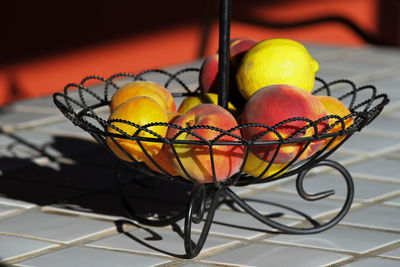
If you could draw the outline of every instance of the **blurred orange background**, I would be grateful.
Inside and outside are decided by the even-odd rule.
[[[168,1],[91,1],[62,1],[50,2],[34,1],[18,2],[8,1],[2,4],[4,16],[0,17],[2,37],[0,59],[0,106],[19,99],[48,95],[62,90],[65,85],[71,82],[78,82],[87,75],[98,75],[106,77],[118,72],[137,72],[152,68],[163,68],[173,65],[187,63],[214,53],[218,48],[218,1],[213,0],[197,1],[172,0]],[[232,0],[231,38],[244,36],[260,40],[276,37],[287,37],[306,43],[354,46],[369,44],[385,45],[398,47],[400,43],[400,0],[311,0],[255,1]]]

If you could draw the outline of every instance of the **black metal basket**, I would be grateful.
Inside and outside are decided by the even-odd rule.
[[[118,73],[108,78],[97,76],[88,76],[78,84],[71,83],[65,86],[64,93],[54,93],[54,103],[63,114],[74,124],[90,134],[99,143],[110,150],[105,138],[110,138],[130,160],[120,160],[120,163],[144,174],[173,182],[194,184],[187,208],[162,217],[138,214],[129,204],[121,187],[121,194],[124,205],[133,219],[146,225],[164,226],[185,218],[184,240],[187,257],[195,257],[201,251],[208,234],[216,208],[224,201],[233,202],[256,219],[281,232],[296,234],[307,234],[321,232],[333,226],[342,219],[349,209],[353,200],[354,190],[351,176],[345,168],[337,162],[327,158],[333,153],[349,138],[356,132],[361,130],[378,116],[389,100],[386,94],[379,94],[373,85],[356,86],[352,81],[344,79],[328,82],[316,77],[317,89],[312,92],[316,95],[333,95],[347,105],[351,114],[345,117],[330,115],[315,121],[302,117],[294,117],[274,125],[252,124],[240,125],[231,129],[221,129],[207,125],[184,127],[168,123],[156,122],[142,126],[129,121],[119,120],[108,120],[110,97],[123,83],[138,80],[162,80],[165,87],[171,90],[174,97],[182,97],[201,93],[197,85],[193,88],[183,81],[192,74],[191,80],[197,80],[199,69],[193,68],[186,68],[173,73],[162,70],[148,70],[137,74],[125,73]],[[335,217],[321,224],[304,215],[305,219],[311,223],[311,227],[292,227],[277,222],[270,216],[258,212],[231,190],[231,186],[246,186],[252,184],[273,182],[297,174],[296,184],[299,195],[306,200],[319,200],[334,194],[333,189],[315,194],[308,194],[303,187],[303,178],[315,166],[325,166],[333,168],[341,173],[347,184],[347,196],[341,209]],[[179,145],[200,146],[206,148],[210,158],[213,182],[204,184],[199,183],[188,175],[184,164],[174,147]],[[239,171],[222,181],[216,180],[213,153],[216,146],[239,146],[244,148],[243,163]],[[186,177],[176,176],[169,173],[153,160],[149,153],[143,145],[146,141],[165,144],[171,147],[175,157]],[[227,91],[228,72],[227,67],[227,45],[229,38],[229,14],[223,14],[229,7],[221,7],[221,25],[226,29],[220,29],[220,49],[221,57],[220,70],[224,70],[220,77],[220,105],[226,106],[228,98]],[[274,147],[274,153],[270,162],[258,176],[254,177],[244,172],[243,168],[247,161],[251,148],[256,146]],[[267,177],[263,177],[271,167],[277,155],[282,147],[289,144],[301,146],[296,156],[282,168]],[[117,143],[116,138],[126,139],[138,143],[148,160],[157,167],[159,171],[154,171],[145,164],[137,161]],[[279,133],[278,128],[297,121],[305,122],[305,126],[290,136],[285,138]],[[173,138],[166,138],[153,132],[148,128],[156,126],[178,129],[178,134]],[[263,133],[250,140],[235,133],[251,127],[264,128]],[[196,243],[192,241],[191,224],[205,221],[200,237]],[[329,140],[315,153],[308,158],[302,156],[311,144]],[[207,140],[195,133],[198,128],[219,133],[213,140]],[[176,138],[181,133],[196,136],[197,140],[186,141]],[[134,134],[129,134],[116,125],[116,121],[120,125],[124,124],[135,129]],[[260,137],[273,132],[277,138],[271,141],[262,141]],[[318,124],[330,122],[329,118],[334,120],[322,132],[318,130]],[[150,133],[154,137],[141,137],[137,135],[143,131]],[[302,135],[308,129],[313,129],[311,137]],[[336,125],[342,127],[339,131],[329,132]],[[348,127],[344,122],[351,117],[353,121]],[[121,176],[120,166],[116,180],[120,182]],[[332,147],[334,140],[343,137],[343,139]],[[109,133],[108,128],[112,128],[119,133]],[[222,5],[227,2],[222,0]],[[97,84],[94,88],[93,83]]]

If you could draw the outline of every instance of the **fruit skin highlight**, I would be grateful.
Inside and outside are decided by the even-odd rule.
[[[209,146],[201,144],[173,144],[176,151],[183,166],[191,178],[200,183],[210,183],[214,182]],[[202,104],[194,107],[184,114],[175,119],[174,124],[184,128],[203,125],[216,127],[220,129],[227,130],[231,129],[237,126],[235,118],[226,110],[218,105],[210,104]],[[212,147],[216,181],[222,181],[228,178],[238,171],[243,161],[244,153],[244,147],[241,145],[213,145]],[[196,128],[190,131],[209,141],[213,140],[222,133],[211,129]],[[172,164],[179,175],[187,179],[190,179],[181,168],[178,161],[175,156],[172,148],[168,145],[167,152],[172,160]],[[201,141],[202,140],[192,134],[182,132],[175,140]],[[179,129],[169,127],[166,138],[174,138],[179,133]],[[239,139],[228,135],[225,135],[217,140],[220,141],[240,141]],[[241,137],[240,130],[236,130],[231,133]]]
[[[236,79],[239,90],[243,97],[247,99],[259,89],[266,86],[276,84],[287,84],[299,87],[309,92],[313,90],[315,79],[315,74],[319,69],[319,63],[313,59],[305,47],[300,43],[290,39],[280,38],[274,38],[261,41],[247,51],[242,60],[236,74]]]
[[[134,97],[141,96],[148,96],[153,98],[162,108],[168,112],[176,112],[176,105],[172,95],[169,90],[157,83],[150,81],[134,81],[124,85],[115,92],[112,97],[110,104],[110,112],[112,112],[121,104],[127,100]]]
[[[303,117],[315,121],[327,115],[324,107],[316,97],[310,93],[300,88],[289,85],[271,85],[260,89],[249,98],[243,111],[241,121],[241,125],[253,123],[260,123],[272,127],[285,120],[297,117]],[[292,143],[282,144],[276,157],[273,163],[287,163],[296,157],[305,144],[297,143]],[[309,124],[306,121],[296,120],[283,124],[275,129],[285,140]],[[270,145],[255,145],[251,147],[251,152],[255,154],[258,158],[269,162],[273,160],[273,156],[279,145],[272,144]],[[243,137],[248,140],[252,140],[260,134],[268,130],[267,128],[258,127],[244,127],[242,130]],[[311,141],[311,143],[298,159],[299,160],[306,159],[319,150],[325,140]],[[278,141],[279,137],[272,131],[261,137],[256,141]],[[314,127],[309,127],[304,133],[304,131],[296,135],[296,138],[314,136]],[[317,125],[319,134],[326,128],[327,123],[324,121]]]
[[[120,105],[112,112],[108,120],[121,119],[143,126],[150,123],[156,122],[167,123],[167,113],[153,98],[146,96],[137,96],[126,101]],[[137,141],[115,137],[115,141],[132,156],[135,160],[140,162],[144,160],[146,156],[140,147]],[[107,135],[106,142],[110,149],[121,159],[127,161],[132,161],[113,141],[111,137]],[[143,141],[141,143],[147,152],[152,156],[157,154],[161,150],[163,143],[161,142],[147,142]],[[111,122],[112,125],[124,131],[129,135],[134,135],[138,128],[122,122]],[[165,138],[168,126],[152,126],[146,128]],[[156,136],[143,130],[136,136],[142,137],[157,138]],[[109,126],[107,129],[107,133],[119,134],[121,133]]]
[[[331,96],[316,96],[317,98],[325,108],[327,112],[327,115],[337,115],[343,118],[351,113],[349,109],[342,102],[336,98]],[[347,135],[343,135],[341,136],[337,136],[333,142],[329,146],[327,149],[330,150],[338,145]],[[337,125],[328,131],[329,133],[338,132],[342,130],[342,124],[339,122]],[[344,120],[345,126],[345,130],[354,123],[352,116]],[[329,125],[332,125],[339,120],[332,117],[329,121]],[[324,146],[327,145],[332,138],[327,138],[325,142]]]

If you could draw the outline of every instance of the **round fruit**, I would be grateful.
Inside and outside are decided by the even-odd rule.
[[[167,146],[167,152],[172,160],[172,164],[180,176],[201,183],[214,183],[214,175],[217,181],[221,181],[230,177],[238,171],[243,161],[244,151],[244,145],[232,145],[228,143],[234,141],[240,141],[241,132],[237,130],[229,132],[239,137],[238,138],[228,135],[222,135],[221,131],[207,127],[214,127],[224,130],[230,130],[238,125],[234,117],[225,109],[220,106],[213,104],[202,104],[194,107],[185,113],[175,119],[174,124],[191,131],[183,131],[174,127],[169,127],[166,137],[184,142],[176,142],[173,146]],[[208,142],[214,143],[210,147]],[[221,142],[226,144],[218,144],[215,142]],[[193,143],[183,143],[188,141]],[[198,127],[193,129],[190,127]]]
[[[153,160],[165,171],[172,176],[177,176],[180,175],[176,172],[171,163],[171,159],[168,155],[166,150],[168,145],[164,143],[160,151],[160,152],[153,156],[152,157]],[[163,173],[150,159],[146,157],[143,161],[150,169],[159,173]],[[167,113],[169,123],[172,124],[177,117],[181,115],[180,113],[176,112],[171,112]]]
[[[349,109],[339,100],[334,97],[330,96],[317,96],[318,99],[326,109],[328,115],[337,115],[343,118],[351,113]],[[338,121],[340,120],[332,117],[329,121],[329,125],[332,125],[338,122],[336,126],[329,130],[329,133],[338,132],[342,130],[342,124]],[[337,136],[327,149],[329,150],[335,147],[347,136],[343,135],[341,136]],[[345,129],[352,125],[354,121],[352,117],[350,117],[344,120],[345,125]],[[327,145],[332,138],[327,138],[324,145]]]
[[[263,173],[266,168],[268,167],[269,163],[269,162],[264,161],[255,156],[253,153],[249,152],[245,165],[243,169],[244,172],[256,178]],[[261,178],[268,178],[282,169],[287,165],[283,164],[273,163],[269,168],[263,175]]]
[[[240,92],[246,100],[255,92],[262,87],[275,84],[287,84],[299,87],[309,92],[313,89],[315,78],[315,74],[319,69],[319,65],[317,61],[313,59],[305,47],[300,43],[290,39],[278,38],[274,39],[268,39],[260,42],[248,50],[240,64],[236,76],[237,84]]]
[[[134,97],[141,96],[148,96],[152,98],[165,110],[169,112],[173,112],[176,111],[176,106],[172,95],[169,90],[157,83],[150,81],[133,81],[123,86],[116,91],[113,95],[110,104],[110,110],[111,112],[117,108],[121,104],[127,100]]]
[[[153,98],[146,96],[139,96],[130,99],[121,104],[118,108],[113,111],[109,117],[109,121],[120,119],[131,122],[140,126],[144,126],[147,124],[156,122],[167,123],[167,113]],[[111,150],[120,158],[126,161],[133,161],[114,143],[113,139],[127,152],[136,160],[140,162],[144,160],[146,156],[140,147],[137,141],[128,139],[107,136],[106,141]],[[134,135],[138,131],[138,127],[126,123],[114,121],[110,123],[130,136]],[[157,154],[161,150],[163,143],[161,142],[151,142],[141,141],[141,143],[150,156]],[[145,128],[165,138],[168,126],[151,126]],[[142,137],[157,138],[159,137],[142,129],[136,136]],[[122,134],[119,131],[109,126],[107,129],[108,133],[115,134]]]
[[[204,93],[206,94],[201,94],[192,96],[188,96],[183,100],[178,109],[179,114],[180,113],[185,113],[192,108],[198,105],[203,104],[218,104],[218,95],[215,93]],[[228,111],[230,111],[235,117],[237,114],[237,110],[233,104],[229,102],[228,105]]]
[[[314,128],[306,120],[316,121],[326,116],[326,112],[324,107],[316,97],[310,93],[300,88],[289,85],[270,85],[259,90],[249,98],[245,106],[243,111],[241,120],[243,125],[255,123],[259,123],[264,125],[248,126],[242,128],[243,135],[247,140],[266,141],[270,141],[276,143],[280,140],[279,136],[270,128],[272,127],[285,140],[292,138],[310,137],[316,134]],[[265,161],[276,163],[288,163],[296,157],[304,147],[306,142],[282,142],[279,144],[253,145],[250,150],[259,158]],[[315,140],[310,143],[297,160],[306,159],[318,151],[323,144],[325,140]],[[316,130],[320,133],[326,129],[326,121],[318,123]],[[297,117],[305,118],[303,119],[293,119]],[[274,154],[279,149],[274,159]]]

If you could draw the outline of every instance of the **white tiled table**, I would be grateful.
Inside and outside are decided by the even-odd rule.
[[[311,53],[320,63],[319,76],[329,81],[340,78],[347,78],[359,85],[374,84],[380,93],[387,93],[391,101],[380,116],[360,133],[356,133],[332,158],[344,164],[352,174],[355,185],[355,197],[351,210],[337,226],[320,234],[300,236],[272,234],[270,229],[245,214],[235,212],[224,204],[218,209],[206,243],[200,255],[193,259],[183,259],[184,250],[182,237],[170,226],[157,228],[137,224],[131,221],[124,224],[124,234],[118,231],[116,222],[127,221],[114,184],[115,161],[105,149],[92,141],[90,136],[64,118],[54,105],[51,96],[17,102],[1,108],[0,117],[0,250],[0,261],[6,265],[19,266],[186,266],[332,266],[400,266],[400,49],[364,46],[356,49],[315,45],[307,45]],[[275,201],[296,207],[318,218],[322,218],[336,209],[345,196],[337,173],[319,173],[305,180],[307,191],[314,192],[334,188],[338,192],[332,198],[311,204],[299,200],[292,178],[274,183],[235,189],[238,194],[247,198]],[[159,199],[133,191],[130,197],[139,203],[169,207],[184,205],[169,198],[161,203]],[[302,219],[295,214],[288,214],[279,221],[291,225],[296,224]],[[270,212],[270,208],[259,205],[258,210]],[[195,239],[200,228],[193,226],[193,234]],[[182,227],[183,222],[179,221],[177,227]],[[199,67],[200,61],[192,64]],[[188,80],[192,85],[196,80]]]

